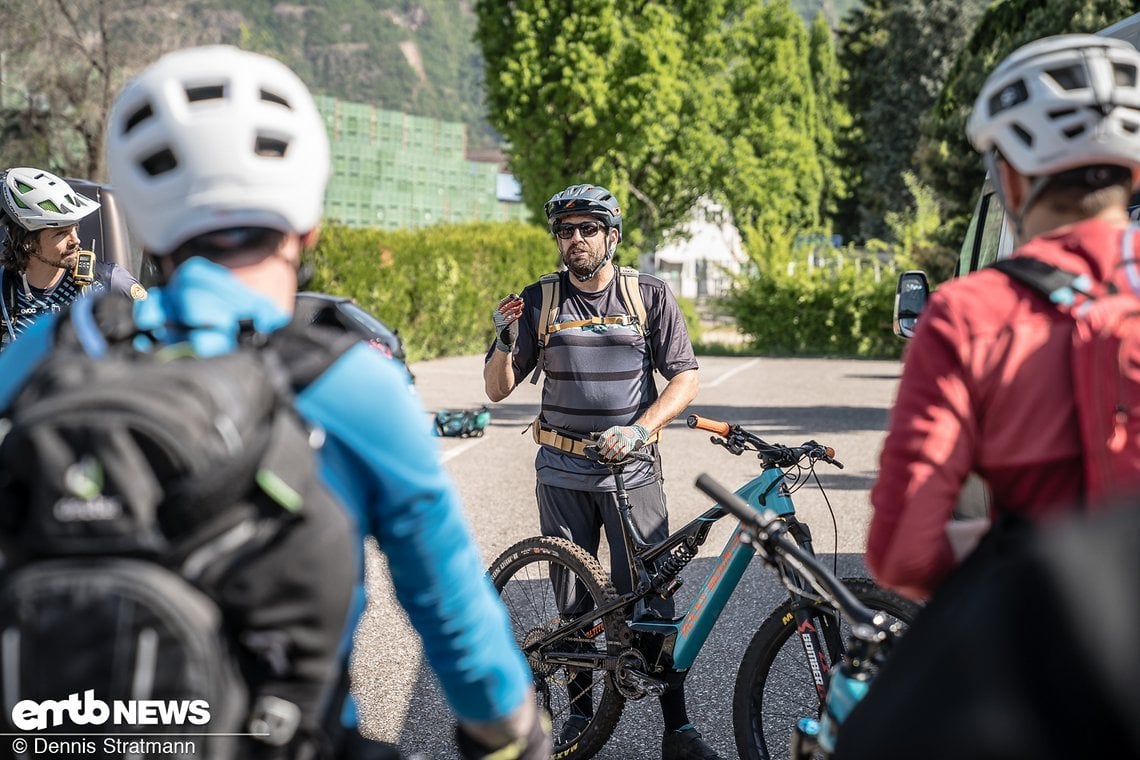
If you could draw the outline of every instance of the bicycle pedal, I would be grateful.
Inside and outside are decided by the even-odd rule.
[[[630,669],[626,671],[627,678],[646,693],[651,696],[660,697],[665,691],[668,685],[663,681],[659,680],[639,671]]]

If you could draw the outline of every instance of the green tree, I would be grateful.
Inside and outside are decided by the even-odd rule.
[[[956,252],[964,236],[984,174],[983,160],[971,147],[965,135],[965,125],[982,84],[996,65],[1014,49],[1036,38],[1060,33],[1097,31],[1137,11],[1140,7],[1132,0],[1006,0],[990,7],[978,23],[976,30],[958,57],[934,106],[922,123],[923,133],[915,163],[924,183],[938,189],[946,222],[936,237],[943,247]]]
[[[477,0],[478,38],[486,63],[486,90],[490,121],[510,143],[510,167],[521,183],[523,199],[540,219],[544,202],[556,191],[575,181],[603,184],[621,199],[630,243],[649,246],[684,218],[694,203],[724,169],[724,139],[718,129],[727,115],[718,20],[724,18],[726,2],[636,2],[632,0],[584,0],[571,4],[549,0]]]
[[[838,98],[843,85],[844,75],[839,65],[832,31],[823,13],[818,13],[811,24],[809,32],[809,61],[817,107],[817,126],[814,133],[816,148],[821,164],[823,183],[820,204],[820,217],[829,222],[837,215],[840,202],[848,196],[847,182],[840,152],[838,136],[850,129],[852,121],[850,114]]]
[[[807,29],[787,0],[773,0],[765,3],[751,3],[729,29],[729,74],[736,109],[725,125],[725,134],[731,136],[732,172],[725,175],[724,194],[738,226],[742,229],[749,253],[760,262],[774,262],[789,252],[789,244],[797,231],[817,231],[821,224],[820,210],[824,181],[824,170],[817,144],[821,130],[812,83]]]
[[[104,175],[102,153],[106,120],[113,98],[128,76],[166,50],[201,42],[201,28],[213,22],[208,13],[190,3],[143,0],[39,0],[7,4],[0,28],[0,165],[31,165],[61,174],[101,179]]]
[[[840,29],[840,62],[850,76],[849,86],[844,89],[845,103],[853,116],[854,128],[844,147],[852,166],[852,197],[841,220],[846,234],[861,237],[881,237],[888,233],[884,220],[886,212],[899,212],[909,203],[902,172],[911,167],[920,136],[920,117],[934,105],[949,71],[973,29],[986,0],[867,0],[862,8],[849,15]]]

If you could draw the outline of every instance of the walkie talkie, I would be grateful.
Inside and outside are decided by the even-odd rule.
[[[95,278],[95,273],[96,255],[93,251],[87,250],[81,250],[77,252],[76,263],[73,270],[73,277],[77,284],[81,286],[87,286],[94,282]],[[91,246],[94,247],[95,240]]]

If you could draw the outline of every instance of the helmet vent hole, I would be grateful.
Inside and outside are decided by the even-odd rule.
[[[186,94],[188,102],[197,102],[201,101],[222,99],[226,96],[223,85],[206,85],[208,86],[190,87],[186,88]]]
[[[1140,129],[1140,124],[1131,121],[1121,120],[1120,125],[1128,134],[1137,134]]]
[[[1033,135],[1019,125],[1015,124],[1011,125],[1011,127],[1014,132],[1025,145],[1030,147],[1033,145],[1034,141]]]
[[[1050,77],[1064,90],[1069,91],[1085,89],[1089,86],[1086,72],[1083,67],[1068,66],[1067,67],[1049,70],[1044,72]]]
[[[280,139],[264,136],[258,136],[255,145],[255,152],[258,156],[283,158],[288,146],[287,142]]]
[[[178,163],[174,153],[168,148],[153,154],[141,162],[142,168],[151,176],[157,176],[168,172],[177,167]]]
[[[1076,126],[1063,130],[1063,134],[1069,139],[1072,139],[1080,135],[1085,132],[1085,125],[1076,125]]]
[[[988,104],[990,115],[995,116],[1004,111],[1028,100],[1028,91],[1024,80],[1018,80],[1001,89],[998,93],[991,97]]]
[[[1129,64],[1113,63],[1114,82],[1116,86],[1127,87],[1135,87],[1137,83],[1137,67]]]
[[[1074,108],[1064,108],[1066,109],[1061,109],[1049,111],[1048,115],[1051,120],[1057,120],[1069,117],[1078,111]]]
[[[153,116],[153,111],[150,104],[146,104],[131,114],[125,123],[123,131],[124,135],[128,134],[137,125]]]
[[[283,97],[274,93],[264,90],[260,90],[260,96],[261,100],[268,102],[274,103],[290,108],[288,101]]]

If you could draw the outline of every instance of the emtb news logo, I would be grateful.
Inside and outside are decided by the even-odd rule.
[[[210,722],[210,705],[204,700],[116,700],[108,702],[95,698],[95,690],[85,690],[83,694],[73,693],[63,700],[20,700],[12,709],[12,721],[17,728],[24,731],[37,731],[57,727],[66,723],[81,726],[123,725],[136,726],[201,726]]]

